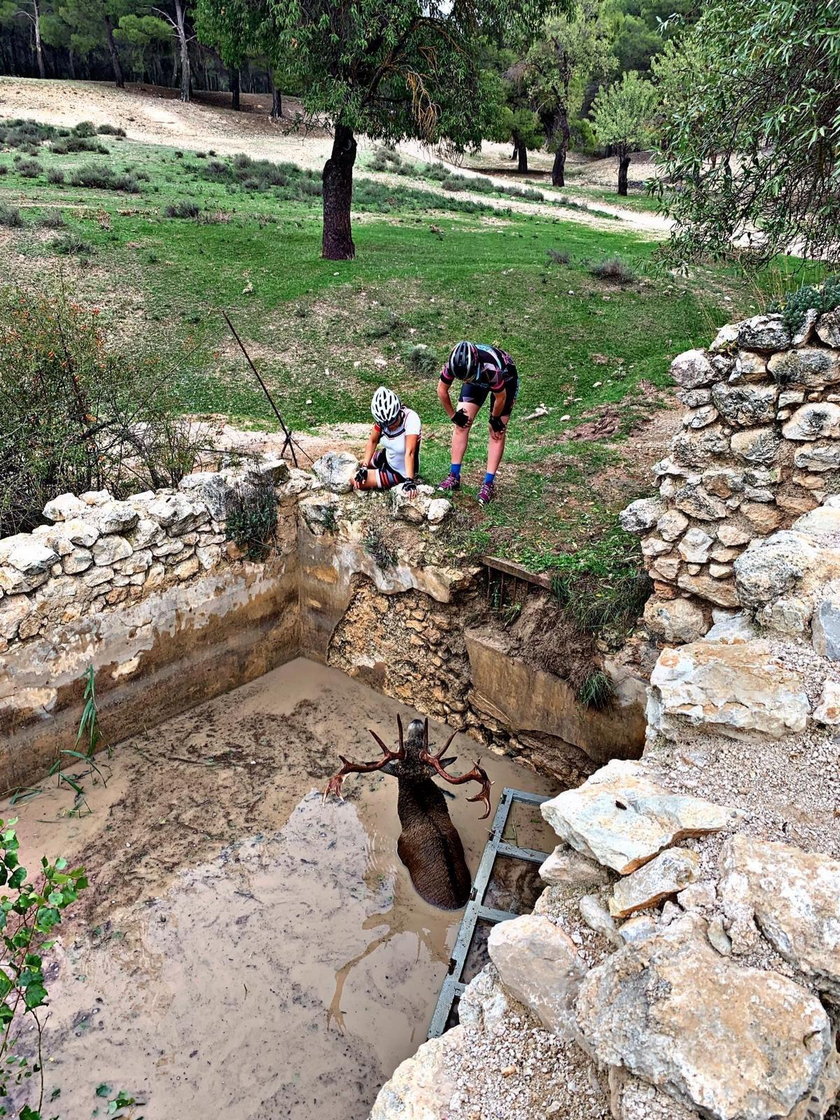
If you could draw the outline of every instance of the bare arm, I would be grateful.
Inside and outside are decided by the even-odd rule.
[[[450,420],[456,412],[452,405],[450,397],[450,386],[440,379],[437,384],[437,394],[438,398]]]
[[[375,424],[372,429],[360,462],[362,467],[369,467],[380,438],[380,431]]]
[[[419,435],[406,435],[406,453],[405,457],[406,463],[407,477],[411,479],[415,479],[417,472],[417,452],[419,440]]]

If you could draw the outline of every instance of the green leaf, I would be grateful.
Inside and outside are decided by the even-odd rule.
[[[95,1089],[95,1095],[101,1098],[105,1098],[109,1097],[112,1091],[111,1087],[106,1083],[102,1083]]]
[[[15,890],[19,889],[24,883],[27,876],[27,872],[25,868],[20,865],[14,872],[8,881],[9,888]]]

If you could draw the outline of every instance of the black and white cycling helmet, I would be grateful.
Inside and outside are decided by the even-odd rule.
[[[478,374],[478,350],[474,343],[467,341],[461,341],[454,347],[449,359],[449,370],[457,379],[469,382]]]
[[[393,423],[399,415],[402,407],[399,397],[391,390],[381,385],[374,393],[371,404],[371,414],[378,425],[387,426]]]

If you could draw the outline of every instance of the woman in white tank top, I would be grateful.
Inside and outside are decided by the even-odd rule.
[[[416,478],[419,461],[419,447],[422,431],[421,419],[415,411],[403,405],[396,394],[381,386],[374,395],[371,410],[375,420],[353,484],[358,489],[387,489],[402,484],[407,493],[416,492]]]

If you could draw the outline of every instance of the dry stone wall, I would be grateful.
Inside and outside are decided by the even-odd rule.
[[[682,430],[673,440],[669,455],[656,465],[660,497],[636,501],[621,515],[624,527],[641,535],[646,565],[656,590],[647,605],[644,618],[650,631],[666,641],[692,641],[712,626],[712,609],[737,609],[743,602],[736,572],[737,561],[752,540],[790,526],[797,518],[817,507],[833,489],[840,460],[840,312],[809,313],[800,331],[790,335],[780,314],[761,316],[722,328],[708,350],[691,350],[675,358],[670,370],[686,408]]]

